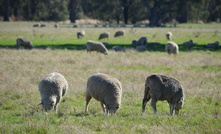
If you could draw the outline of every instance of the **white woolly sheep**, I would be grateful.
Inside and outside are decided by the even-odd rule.
[[[98,40],[105,39],[105,38],[109,39],[110,33],[108,32],[104,32],[102,33],[101,33],[98,39]]]
[[[93,75],[88,79],[87,83],[86,96],[86,102],[85,113],[89,112],[88,111],[88,105],[92,97],[98,101],[100,101],[100,102],[103,112],[107,114],[108,115],[115,115],[116,112],[119,108],[121,104],[122,88],[121,83],[115,78],[106,74],[98,73]]]
[[[219,44],[219,42],[217,41],[213,43],[208,43],[206,46],[206,47],[211,48],[215,48],[216,49],[220,47]]]
[[[171,32],[167,32],[166,34],[166,38],[169,40],[172,40],[172,33]]]
[[[58,105],[63,96],[67,93],[68,87],[68,83],[64,77],[64,76],[59,73],[54,72],[47,75],[39,82],[38,87],[38,88],[40,92],[41,97],[41,101],[40,105],[42,105],[44,110],[47,112],[47,111],[54,110],[57,114]]]
[[[191,40],[187,42],[185,42],[181,45],[188,47],[191,47],[199,45],[197,43],[193,43],[193,41]]]
[[[33,47],[32,43],[30,43],[32,42],[24,38],[17,38],[16,41],[16,45],[18,50],[20,47],[24,47],[26,49],[32,49]]]
[[[125,36],[124,35],[125,31],[123,30],[119,30],[121,31],[117,31],[114,36],[115,37]]]
[[[177,54],[175,55],[179,54],[179,49],[178,45],[174,42],[171,41],[169,42],[165,45],[165,49],[166,51],[169,55],[172,54]]]
[[[107,49],[104,45],[103,43],[99,42],[91,41],[89,41],[86,43],[87,51],[88,52],[90,53],[92,51],[96,51],[104,54],[108,54],[108,50]]]
[[[167,76],[154,74],[149,76],[148,76],[145,82],[145,88],[143,101],[142,106],[142,116],[145,112],[146,103],[151,99],[151,105],[155,114],[157,114],[156,104],[159,99],[159,101],[163,101],[165,100],[169,103],[170,109],[170,115],[174,115],[174,113],[178,114],[184,103],[184,92],[182,87],[179,81],[173,78]]]
[[[84,37],[85,35],[85,31],[83,30],[78,32],[77,33],[77,37],[78,39]]]

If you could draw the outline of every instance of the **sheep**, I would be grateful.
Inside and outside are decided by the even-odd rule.
[[[169,40],[172,40],[172,33],[171,32],[167,32],[166,34],[166,38]]]
[[[89,77],[89,78],[87,82],[86,96],[86,100],[85,113],[89,112],[88,111],[88,105],[92,97],[98,101],[100,101],[100,102],[103,112],[107,114],[108,115],[115,115],[116,112],[119,108],[121,104],[122,88],[121,84],[119,80],[113,77],[106,74],[101,73],[97,73]]]
[[[24,38],[17,38],[16,41],[16,45],[18,50],[20,47],[24,47],[26,49],[32,49],[33,47],[32,43],[30,43],[32,42]]]
[[[134,40],[132,42],[132,46],[134,47],[138,46],[138,41]]]
[[[189,47],[197,46],[198,44],[197,43],[193,43],[193,41],[191,40],[187,42],[185,42],[181,45]]]
[[[41,24],[40,27],[46,27],[46,24]]]
[[[153,74],[149,76],[148,76],[145,82],[145,87],[144,96],[142,104],[142,115],[144,115],[145,111],[146,104],[152,97],[151,103],[152,109],[153,107],[154,114],[157,114],[156,104],[159,99],[159,101],[163,101],[165,100],[169,103],[170,109],[170,115],[173,116],[175,112],[177,114],[178,114],[180,109],[183,107],[184,101],[184,92],[182,87],[179,81],[173,78],[166,76],[157,74]]]
[[[40,24],[38,23],[36,24],[34,24],[33,27],[40,27]]]
[[[136,49],[138,52],[142,52],[147,50],[146,46],[144,45],[140,45],[136,47]]]
[[[67,93],[68,89],[68,83],[64,76],[59,73],[55,72],[54,72],[47,75],[39,82],[38,87],[41,97],[41,101],[40,105],[42,105],[43,109],[47,112],[51,110],[54,110],[55,113],[57,113],[58,105],[63,96]]]
[[[98,40],[105,39],[105,38],[109,39],[110,33],[108,32],[104,32],[102,33],[101,33],[98,39]]]
[[[108,50],[107,49],[104,45],[103,43],[99,42],[91,41],[89,41],[86,43],[87,51],[88,52],[90,53],[92,51],[96,51],[102,53],[106,55],[108,54]]]
[[[171,55],[169,54],[174,54],[178,55],[179,53],[179,49],[178,45],[174,42],[171,41],[169,42],[165,45],[165,49],[168,54]]]
[[[77,37],[78,39],[84,37],[85,35],[85,31],[83,30],[78,32],[77,33]]]
[[[137,45],[139,46],[140,45],[146,45],[147,43],[147,38],[145,37],[141,37],[138,41]]]
[[[113,46],[112,49],[113,50],[116,52],[122,51],[125,52],[125,49],[120,46]]]
[[[123,30],[119,30],[121,31],[117,31],[114,36],[115,37],[125,36],[124,35],[125,31]]]
[[[219,42],[217,41],[213,43],[208,43],[206,46],[206,47],[211,48],[217,48],[218,50],[219,46]]]
[[[55,29],[56,28],[59,28],[59,24],[54,24]]]

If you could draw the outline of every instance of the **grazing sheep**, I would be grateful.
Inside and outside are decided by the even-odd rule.
[[[56,28],[59,28],[59,24],[54,24],[55,29]]]
[[[167,32],[166,34],[166,38],[169,40],[172,40],[172,33],[171,32]]]
[[[16,41],[16,45],[18,50],[20,47],[24,47],[26,49],[32,49],[33,47],[32,43],[30,43],[32,42],[24,38],[17,38]]]
[[[38,24],[34,24],[33,27],[40,27],[40,26],[39,22]]]
[[[107,49],[104,45],[103,43],[99,42],[92,41],[88,41],[86,44],[87,50],[87,52],[96,51],[104,54],[108,54],[108,50]]]
[[[46,27],[46,24],[41,24],[40,27]]]
[[[88,105],[92,97],[98,101],[100,101],[100,102],[103,112],[107,114],[108,115],[115,115],[115,114],[121,103],[122,89],[121,83],[115,78],[106,74],[98,73],[93,75],[88,79],[87,83],[86,96],[86,102],[85,113],[87,113],[88,109]]]
[[[179,54],[179,49],[178,45],[174,42],[171,41],[167,43],[165,47],[166,52],[170,55],[171,54],[177,54],[175,55]]]
[[[105,39],[105,38],[109,39],[110,33],[108,32],[104,32],[102,33],[101,33],[98,39],[98,40]]]
[[[41,101],[40,105],[42,105],[44,110],[47,112],[47,111],[52,110],[57,113],[58,105],[63,96],[65,95],[68,89],[68,84],[64,76],[59,73],[54,72],[47,75],[39,82],[38,87],[41,97]]]
[[[134,40],[132,42],[132,46],[134,47],[138,46],[138,41]]]
[[[84,37],[85,35],[85,31],[83,30],[79,32],[77,32],[77,37],[78,39]]]
[[[120,46],[113,46],[112,49],[113,50],[116,52],[120,52],[121,51],[125,52],[125,49]]]
[[[106,48],[110,46],[111,45],[107,42],[102,42]]]
[[[219,47],[219,42],[217,41],[213,43],[208,43],[206,46],[206,47],[211,48],[213,48],[218,49]]]
[[[138,52],[142,52],[147,50],[146,46],[144,45],[140,45],[136,47],[136,49]]]
[[[125,36],[124,35],[125,31],[123,30],[119,30],[121,31],[117,31],[114,36],[115,37]]]
[[[139,46],[140,45],[146,45],[147,43],[147,38],[145,37],[141,37],[138,41],[137,45]]]
[[[169,103],[170,109],[170,115],[174,115],[174,111],[177,115],[178,114],[184,103],[184,92],[182,86],[181,86],[179,81],[173,78],[167,76],[154,74],[149,76],[148,76],[145,82],[145,89],[143,101],[142,106],[142,114],[146,113],[145,112],[146,103],[152,98],[151,103],[151,105],[155,114],[157,114],[156,104],[159,99],[159,101],[163,101],[165,100]]]
[[[189,47],[197,46],[198,44],[197,43],[193,43],[193,41],[191,40],[187,42],[185,42],[181,45]]]

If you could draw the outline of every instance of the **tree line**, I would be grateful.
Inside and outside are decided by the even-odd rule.
[[[180,23],[195,22],[199,21],[208,22],[220,22],[221,18],[221,0],[105,0],[107,1],[99,0],[47,0],[49,1],[41,0],[0,0],[0,15],[4,21],[9,21],[11,17],[14,20],[41,21],[58,21],[71,20],[72,23],[79,19],[89,18],[101,20],[105,22],[120,24],[118,23],[131,24],[135,24],[140,21],[145,20],[149,20],[151,26],[158,26],[164,23],[171,22],[172,20]]]

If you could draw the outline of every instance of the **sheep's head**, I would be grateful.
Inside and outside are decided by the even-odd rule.
[[[40,105],[42,105],[43,109],[47,112],[53,110],[57,110],[55,108],[56,102],[56,98],[54,97],[49,97],[51,98],[46,98],[42,99]]]
[[[116,113],[116,111],[120,108],[119,104],[114,104],[110,105],[106,105],[105,110],[106,108],[106,114],[108,115],[112,115],[113,117]]]
[[[175,111],[176,114],[179,114],[179,110],[182,109],[182,108],[184,104],[184,100],[183,99],[181,100],[176,104]]]

